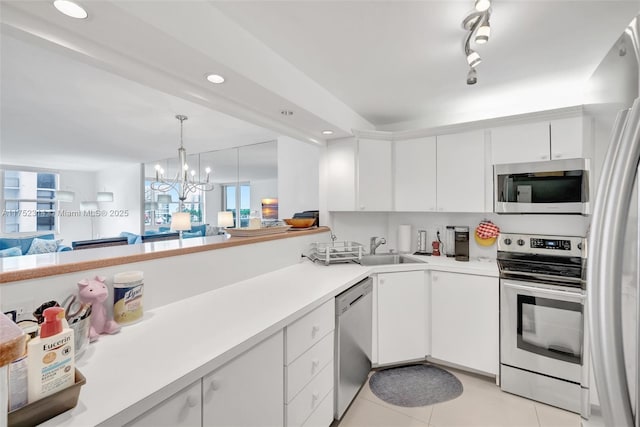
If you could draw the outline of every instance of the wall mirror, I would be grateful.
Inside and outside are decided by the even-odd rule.
[[[251,215],[262,217],[264,204],[266,214],[265,219],[277,219],[277,193],[278,187],[277,140],[262,143],[189,155],[187,161],[195,181],[204,182],[207,175],[206,170],[210,167],[209,182],[213,184],[213,190],[189,192],[184,202],[184,210],[190,213],[193,226],[207,225],[215,227],[223,224],[218,224],[218,213],[225,211],[232,213],[233,226],[247,227]],[[151,183],[164,175],[166,180],[174,179],[178,171],[178,157],[145,163],[144,219],[144,233],[164,232],[169,231],[172,216],[179,208],[179,184],[172,188],[166,187],[166,191],[154,190]]]

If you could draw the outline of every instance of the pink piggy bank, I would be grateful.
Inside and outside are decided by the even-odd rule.
[[[95,278],[90,280],[86,279],[81,280],[77,284],[79,288],[79,298],[82,303],[88,303],[92,304],[91,323],[89,334],[90,341],[92,342],[97,340],[100,334],[113,334],[120,331],[120,326],[113,320],[108,320],[107,311],[103,303],[108,298],[108,290],[105,284],[105,277],[95,276]]]

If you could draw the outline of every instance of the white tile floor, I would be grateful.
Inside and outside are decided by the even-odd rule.
[[[366,383],[339,424],[340,427],[417,427],[476,426],[496,427],[500,426],[529,427],[580,427],[579,415],[503,392],[490,379],[456,370],[445,368],[462,382],[464,390],[462,395],[450,401],[424,407],[408,408],[391,405],[377,398]]]

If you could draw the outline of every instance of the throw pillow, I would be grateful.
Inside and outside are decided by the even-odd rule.
[[[32,243],[26,255],[47,253],[56,252],[59,244],[62,240],[47,240],[38,238],[34,238]]]
[[[18,246],[9,248],[1,250],[0,251],[0,258],[16,256],[21,256],[22,254],[21,248]]]
[[[197,231],[199,232],[183,232],[183,238],[189,238],[198,237],[202,237],[203,235],[201,231]]]

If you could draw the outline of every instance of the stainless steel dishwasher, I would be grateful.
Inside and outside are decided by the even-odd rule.
[[[372,278],[367,278],[337,296],[335,300],[336,308],[335,362],[334,415],[335,419],[340,420],[347,408],[362,386],[367,380],[371,367],[372,337],[372,296],[373,282]]]

